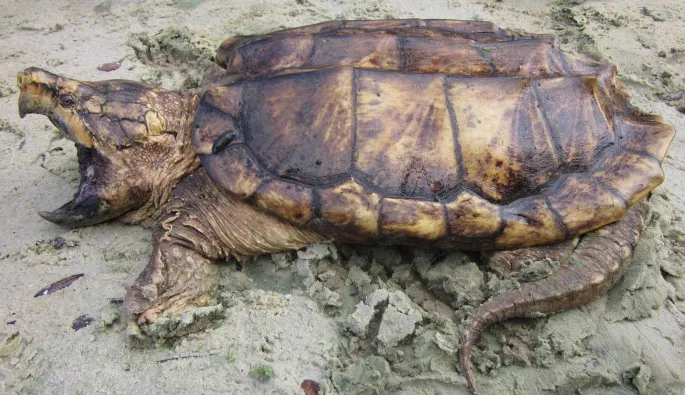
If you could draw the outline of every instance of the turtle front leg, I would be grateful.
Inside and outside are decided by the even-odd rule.
[[[138,324],[152,323],[165,312],[181,312],[190,307],[200,307],[208,305],[214,300],[218,282],[218,268],[213,261],[235,258],[242,261],[261,254],[298,249],[312,243],[324,241],[323,237],[308,230],[286,223],[231,196],[215,185],[202,169],[184,178],[173,191],[166,209],[154,234],[154,252],[148,265],[134,283],[126,295],[124,305],[126,312],[137,319]]]
[[[220,246],[214,241],[212,229],[193,211],[193,205],[188,205],[185,199],[188,195],[181,184],[181,190],[172,197],[172,202],[162,218],[158,227],[154,232],[154,251],[149,263],[133,284],[125,297],[125,311],[136,318],[137,324],[152,323],[165,312],[178,313],[190,307],[199,307],[209,305],[215,298],[215,294],[218,284],[218,267],[213,261],[226,257]]]
[[[523,283],[520,288],[508,291],[490,299],[478,307],[466,325],[460,353],[460,370],[466,379],[469,391],[476,394],[475,381],[471,368],[471,356],[474,343],[485,328],[495,323],[511,318],[528,316],[540,313],[552,313],[562,311],[583,305],[602,296],[620,279],[628,265],[633,251],[637,243],[649,210],[648,205],[645,201],[641,201],[628,210],[624,218],[617,222],[589,233],[582,237],[579,243],[571,241],[555,246],[543,246],[511,251],[496,252],[485,257],[501,271],[517,271],[524,260],[538,260],[549,258],[560,262],[560,268],[549,277],[533,282]]]
[[[215,298],[215,294],[218,284],[218,266],[209,258],[173,238],[168,231],[164,231],[161,237],[157,238],[155,249],[148,265],[134,283],[128,292],[125,299],[125,311],[135,317],[138,324],[152,323],[165,312],[179,313],[190,307],[199,307],[211,304]]]

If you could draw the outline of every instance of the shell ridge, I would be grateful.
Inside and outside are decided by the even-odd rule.
[[[535,80],[530,85],[530,90],[532,93],[535,103],[535,107],[539,110],[545,133],[552,143],[555,155],[558,162],[563,164],[564,161],[563,154],[559,137],[554,131],[551,126],[548,115],[540,98],[539,87],[539,81]]]
[[[399,56],[399,70],[404,71],[407,69],[409,60],[408,59],[408,55],[406,50],[407,36],[398,36],[396,37]]]
[[[240,94],[238,105],[238,116],[237,123],[243,135],[243,141],[247,142],[252,138],[247,127],[246,129],[245,108],[245,99],[244,101],[245,96],[246,86],[249,83],[241,83],[242,87]]]
[[[352,122],[351,151],[351,162],[349,171],[351,175],[356,168],[357,156],[357,132],[358,128],[357,124],[358,116],[358,96],[357,81],[358,75],[356,68],[352,68],[352,114],[353,118]]]
[[[563,75],[566,76],[572,75],[572,71],[570,65],[569,65],[565,56],[557,46],[557,39],[552,44],[552,51],[553,55],[557,60],[561,66],[563,71]]]
[[[309,53],[306,58],[303,62],[301,68],[311,67],[311,61],[315,54],[317,50],[316,40],[315,39],[323,35],[320,33],[316,33],[318,34],[309,34],[310,37],[312,41],[312,47]]]
[[[496,72],[497,69],[495,65],[494,61],[488,52],[482,46],[477,44],[478,43],[473,43],[472,46],[476,51],[478,54],[485,62],[488,65],[489,69],[488,75],[493,76]]]
[[[620,138],[617,129],[620,129],[620,125],[616,121],[616,117],[620,114],[619,111],[611,111],[613,106],[613,101],[608,93],[600,85],[599,79],[595,76],[581,76],[590,83],[593,94],[596,100],[594,107],[595,111],[599,111],[601,115],[605,118],[613,135],[613,144],[619,145]],[[606,146],[597,148],[596,156],[602,151],[608,147]]]
[[[454,147],[454,152],[459,173],[458,176],[458,180],[455,186],[446,191],[447,197],[454,192],[454,199],[458,195],[460,191],[464,189],[464,179],[465,172],[464,167],[462,150],[459,138],[459,129],[453,105],[451,102],[449,92],[449,79],[447,75],[443,75],[443,94],[445,98],[446,108],[450,122]]]
[[[595,172],[602,169],[607,161],[610,157],[619,153],[625,149],[621,146],[616,146],[611,148],[606,149],[599,154],[595,159],[595,162],[592,167],[588,169],[588,173]]]

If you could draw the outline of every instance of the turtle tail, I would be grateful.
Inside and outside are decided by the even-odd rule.
[[[633,206],[620,221],[588,234],[578,244],[569,262],[563,263],[555,273],[548,277],[534,282],[524,283],[518,288],[493,297],[479,307],[467,323],[462,339],[462,344],[459,359],[461,373],[465,377],[469,391],[475,395],[475,380],[472,372],[471,357],[474,344],[483,330],[493,324],[511,318],[558,312],[583,305],[604,295],[620,278],[627,267],[644,225],[649,209],[647,203],[643,201]]]

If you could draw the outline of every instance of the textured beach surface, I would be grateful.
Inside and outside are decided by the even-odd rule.
[[[123,314],[121,298],[147,262],[152,247],[149,229],[112,223],[76,230],[63,229],[40,218],[37,211],[55,209],[73,197],[79,177],[74,144],[64,139],[45,116],[18,117],[15,73],[32,65],[81,80],[122,79],[140,80],[171,89],[196,89],[222,40],[234,34],[256,34],[335,19],[438,18],[491,20],[501,28],[559,35],[561,48],[618,65],[619,78],[633,94],[633,104],[646,112],[658,114],[676,128],[676,136],[664,165],[667,180],[651,194],[652,217],[625,276],[605,297],[580,308],[549,316],[513,320],[488,328],[475,350],[474,365],[481,394],[685,394],[685,4],[680,0],[652,2],[560,0],[483,1],[373,0],[214,1],[193,0],[125,1],[4,1],[0,7],[0,273],[0,393],[63,394],[193,393],[214,394],[304,394],[303,380],[317,381],[323,394],[466,394],[465,382],[456,367],[461,320],[490,295],[526,279],[522,277],[500,280],[465,254],[378,247],[315,245],[303,251],[265,256],[239,267],[233,262],[222,264],[218,305],[162,319],[143,335],[130,329]],[[33,297],[43,288],[60,279],[83,272],[71,285],[48,295]],[[552,262],[540,262],[525,268],[526,277],[538,278],[555,269]],[[103,72],[97,66],[120,61],[117,69]]]

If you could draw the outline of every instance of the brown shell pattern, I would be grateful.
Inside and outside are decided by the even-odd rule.
[[[615,67],[560,52],[553,36],[512,34],[485,22],[410,19],[379,21],[334,21],[257,36],[236,36],[223,42],[216,59],[225,72],[203,95],[194,124],[193,142],[210,176],[228,192],[284,220],[342,240],[414,244],[475,250],[515,248],[557,242],[589,231],[620,219],[628,208],[664,180],[661,164],[675,132],[656,116],[646,116],[630,106],[627,95],[615,80]]]

